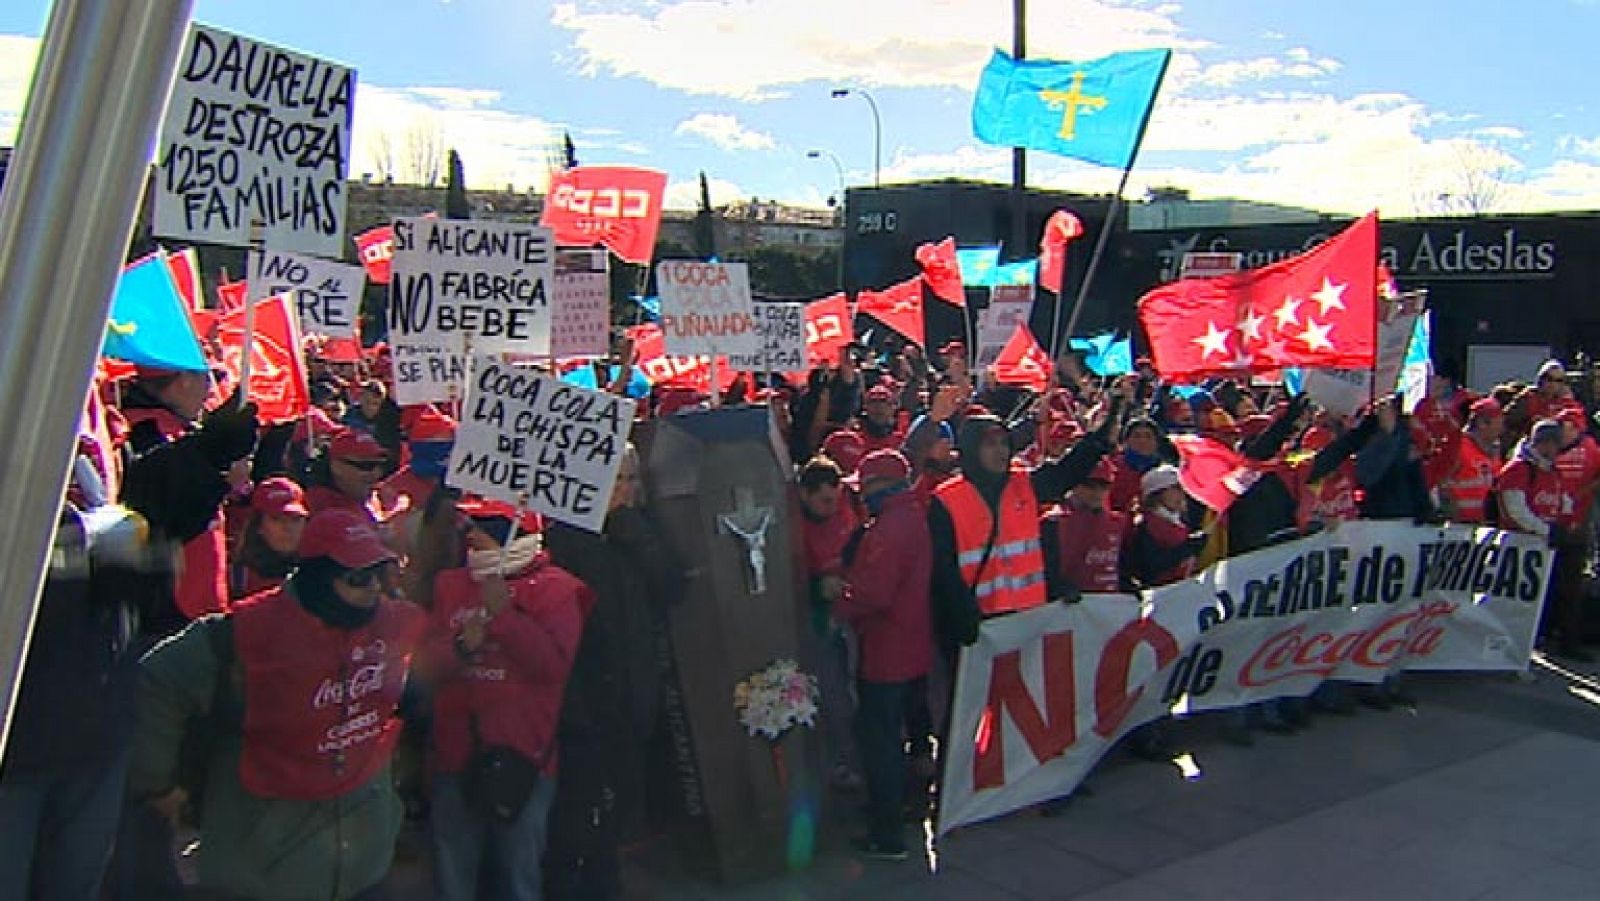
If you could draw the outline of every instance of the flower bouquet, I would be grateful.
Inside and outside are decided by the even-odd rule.
[[[761,736],[768,742],[781,785],[787,786],[787,775],[779,740],[783,734],[796,725],[814,727],[818,708],[819,691],[816,678],[801,671],[794,660],[780,659],[738,683],[734,690],[734,706],[740,722],[751,737]]]

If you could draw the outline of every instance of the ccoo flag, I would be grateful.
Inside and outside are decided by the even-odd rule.
[[[1135,155],[1170,57],[1170,50],[1156,49],[1119,53],[1094,61],[1017,60],[996,49],[978,84],[973,110],[975,136],[986,143],[1040,150],[1111,167],[1128,168]]]

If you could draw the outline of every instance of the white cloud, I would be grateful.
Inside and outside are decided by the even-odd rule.
[[[669,179],[664,202],[665,209],[699,209],[700,199],[699,182],[697,177],[689,179]],[[734,182],[714,177],[708,177],[708,193],[713,207],[721,206],[747,197],[747,193]]]
[[[500,92],[481,89],[442,88],[433,86],[395,87],[359,84],[355,108],[351,176],[382,173],[382,142],[389,141],[398,180],[406,180],[408,139],[417,134],[432,134],[443,147],[459,149],[470,188],[494,188],[511,184],[520,189],[535,187],[542,190],[548,173],[547,156],[554,141],[559,141],[562,126],[539,117],[498,108]]]
[[[1300,59],[1291,50],[1288,61],[1275,57],[1262,57],[1245,60],[1230,60],[1206,66],[1194,78],[1194,84],[1209,87],[1228,88],[1245,81],[1262,81],[1286,78],[1309,79],[1322,77],[1331,74],[1339,69],[1340,65],[1335,59]]]
[[[771,135],[745,128],[734,115],[707,113],[698,113],[688,119],[681,121],[675,129],[674,134],[697,136],[725,150],[736,151],[771,150],[777,145]]]
[[[714,94],[749,100],[778,97],[786,87],[809,81],[855,82],[869,85],[970,88],[994,46],[1010,46],[1010,15],[992,0],[751,0],[697,0],[669,5],[652,3],[639,12],[616,11],[614,4],[585,0],[554,5],[553,24],[571,32],[577,67],[586,73],[641,77],[659,86],[696,94]],[[1125,49],[1199,46],[1179,38],[1173,5],[1142,9],[1107,0],[1034,0],[1029,19],[1036,24],[1071,22],[1072,28],[1035,28],[1029,53],[1043,57],[1088,59]]]
[[[0,35],[0,146],[13,146],[16,142],[21,116],[31,81],[40,42],[38,38],[15,35]]]
[[[1592,138],[1586,138],[1569,134],[1558,141],[1558,148],[1561,152],[1584,156],[1600,158],[1600,136]]]

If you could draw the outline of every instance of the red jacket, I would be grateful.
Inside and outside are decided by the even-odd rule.
[[[435,580],[434,607],[428,630],[428,659],[437,669],[433,729],[435,769],[443,774],[462,772],[474,752],[473,723],[484,746],[508,746],[541,765],[546,775],[556,773],[556,734],[565,687],[580,640],[584,618],[595,603],[589,587],[567,572],[542,560],[507,578],[510,597],[506,607],[489,624],[484,644],[465,661],[456,653],[454,639],[467,617],[480,611],[481,584],[464,568],[444,571]]]
[[[1105,458],[1110,461],[1113,473],[1110,491],[1107,502],[1109,508],[1117,511],[1128,512],[1142,496],[1141,483],[1143,473],[1130,464],[1124,453],[1116,453]]]
[[[814,520],[808,515],[802,515],[803,527],[804,560],[808,579],[816,579],[830,575],[840,575],[844,569],[843,552],[859,521],[853,505],[848,498],[842,497],[835,515],[826,520]]]
[[[1595,493],[1593,485],[1600,476],[1600,446],[1593,437],[1585,434],[1581,436],[1576,444],[1559,454],[1555,460],[1555,468],[1565,483],[1567,493],[1573,500],[1572,509],[1561,520],[1562,525],[1569,528],[1580,526],[1587,521]]]
[[[883,683],[908,681],[928,674],[932,663],[933,640],[931,613],[932,542],[924,507],[910,491],[887,499],[881,512],[867,527],[847,574],[848,589],[837,603],[838,614],[855,628],[861,644],[860,674],[865,681]]]
[[[292,594],[279,589],[240,603],[233,612],[235,653],[244,673],[243,747],[239,767],[240,785],[256,796],[297,800],[322,800],[338,797],[366,783],[387,764],[402,729],[396,711],[405,683],[412,651],[421,632],[421,614],[417,607],[400,602],[382,601],[372,621],[358,629],[341,629],[328,625],[305,610]]]
[[[1078,505],[1070,499],[1057,510],[1046,515],[1056,520],[1055,529],[1058,550],[1057,563],[1060,580],[1084,593],[1114,593],[1120,590],[1120,554],[1127,534],[1128,518],[1124,513],[1114,510],[1092,510]]]

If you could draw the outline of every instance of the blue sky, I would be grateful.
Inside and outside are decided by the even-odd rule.
[[[974,140],[969,119],[973,86],[992,46],[1010,44],[1008,0],[335,0],[196,0],[198,20],[357,66],[361,77],[352,174],[379,170],[378,149],[387,138],[395,168],[404,170],[408,136],[433,135],[462,152],[470,183],[542,187],[549,136],[570,128],[582,162],[645,165],[667,170],[679,205],[691,203],[697,171],[707,170],[718,202],[752,195],[817,205],[838,186],[832,164],[804,156],[813,147],[838,154],[850,184],[871,181],[872,131],[869,109],[860,98],[831,99],[831,87],[866,87],[883,110],[884,181],[949,176],[1006,179],[1009,153]],[[1390,214],[1461,211],[1474,201],[1496,209],[1600,208],[1600,130],[1590,64],[1600,32],[1600,0],[1346,0],[1336,3],[1199,0],[1186,4],[1118,0],[1030,0],[1030,56],[1085,59],[1122,49],[1169,45],[1177,52],[1133,182],[1134,193],[1152,184],[1177,184],[1201,196],[1234,196],[1352,212],[1378,207]],[[0,10],[0,143],[10,142],[47,10],[46,0],[15,0]],[[1029,182],[1041,186],[1106,192],[1117,173],[1035,155]]]

